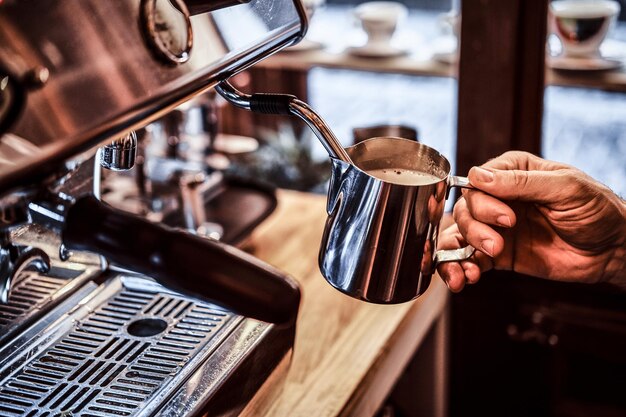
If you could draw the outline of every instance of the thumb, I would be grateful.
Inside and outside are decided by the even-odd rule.
[[[567,182],[565,176],[560,171],[545,171],[507,170],[479,167],[474,167],[469,171],[468,178],[473,186],[495,197],[507,200],[516,200],[543,203],[553,202],[557,198],[559,198],[566,188]]]

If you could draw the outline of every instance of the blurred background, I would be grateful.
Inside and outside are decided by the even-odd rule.
[[[458,93],[456,43],[452,21],[460,12],[460,4],[446,0],[415,0],[402,2],[407,8],[407,15],[399,19],[390,44],[406,53],[399,57],[362,57],[350,51],[366,43],[367,36],[353,10],[361,2],[346,0],[311,0],[313,11],[305,47],[281,54],[280,59],[253,73],[255,85],[278,90],[299,90],[329,123],[346,146],[353,140],[352,128],[376,125],[399,124],[415,128],[419,133],[419,140],[438,149],[455,164],[456,158]],[[548,66],[541,114],[536,115],[542,126],[540,134],[540,152],[543,157],[574,165],[605,184],[622,196],[626,195],[626,100],[626,77],[623,67],[601,71],[577,69],[553,70]],[[613,25],[602,45],[602,54],[622,62],[626,57],[626,23],[625,0],[620,0],[622,4],[619,20]],[[246,133],[259,133],[259,126],[271,125],[270,131],[261,128],[263,137],[298,135],[308,135],[297,121],[281,120],[280,128],[271,121],[263,120]],[[314,160],[324,161],[325,153],[314,138],[298,138],[305,141]],[[553,33],[548,38],[548,54],[558,55],[558,40]],[[310,180],[301,184],[297,181],[280,183],[286,187],[300,189],[310,187]],[[324,186],[314,185],[313,190],[324,191]]]
[[[564,54],[562,37],[555,35],[555,23],[549,16],[550,2],[514,0],[404,0],[400,9],[377,11],[385,22],[393,21],[391,34],[382,45],[373,41],[375,28],[366,33],[367,13],[359,9],[363,2],[348,0],[309,0],[310,29],[304,41],[239,76],[236,82],[245,91],[288,92],[307,100],[327,121],[346,147],[358,140],[354,128],[398,125],[414,130],[418,139],[443,153],[461,176],[471,167],[510,149],[521,149],[576,166],[625,197],[626,193],[626,2],[619,0],[621,11],[615,16],[595,55],[572,58]],[[452,296],[448,386],[450,416],[626,416],[626,296],[610,288],[560,284],[504,272],[486,274],[479,284]],[[225,108],[220,120],[225,131],[259,138],[262,147],[242,165],[231,165],[231,174],[263,179],[276,186],[323,193],[329,173],[325,151],[298,121],[254,115]],[[420,388],[411,385],[411,373],[420,373],[420,363],[409,369],[389,401],[385,415],[404,416],[425,415],[414,407]]]

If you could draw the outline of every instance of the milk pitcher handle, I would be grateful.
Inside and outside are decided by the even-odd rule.
[[[449,250],[440,250],[436,251],[434,261],[434,267],[443,262],[450,262],[467,260],[473,255],[476,249],[470,245],[469,245],[462,248]],[[452,187],[456,187],[470,189],[475,189],[470,183],[468,177],[450,175],[448,178],[448,186],[446,194],[446,198],[447,198]]]

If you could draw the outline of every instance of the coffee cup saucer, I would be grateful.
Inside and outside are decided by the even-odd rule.
[[[431,59],[437,62],[449,65],[457,65],[459,57],[458,51],[437,51],[433,53]]]
[[[558,55],[556,56],[548,56],[546,60],[549,67],[556,70],[575,71],[600,71],[616,69],[622,66],[624,63],[621,59],[600,56],[582,57],[574,57],[563,55]]]
[[[458,47],[458,42],[455,36],[445,36],[435,39],[432,43],[432,52],[431,59],[435,61],[450,65],[454,65],[458,63],[459,54]]]
[[[364,45],[356,47],[348,47],[345,51],[349,54],[357,57],[368,58],[390,58],[403,56],[408,54],[408,50],[404,48],[399,48],[387,43],[368,43]]]

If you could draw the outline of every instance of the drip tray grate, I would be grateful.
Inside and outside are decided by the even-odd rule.
[[[0,416],[82,416],[86,417],[121,416],[135,416],[152,409],[151,401],[156,398],[160,403],[177,388],[230,330],[239,317],[209,304],[204,304],[177,294],[168,292],[153,282],[139,278],[117,277],[107,283],[104,290],[100,291],[68,317],[57,323],[48,333],[59,337],[42,337],[41,340],[52,340],[44,347],[32,346],[23,354],[19,368],[8,375],[0,375]]]
[[[67,277],[43,276],[35,272],[25,271],[18,278],[17,283],[10,293],[9,302],[6,304],[0,304],[0,329],[10,326],[14,322],[20,317],[44,302],[47,298],[64,286],[71,277]]]
[[[47,309],[54,306],[53,301],[62,295],[83,284],[87,278],[93,274],[93,270],[77,270],[55,267],[53,266],[48,273],[44,275],[38,272],[26,270],[17,277],[9,295],[8,304],[0,304],[0,344],[15,333],[19,329]]]

